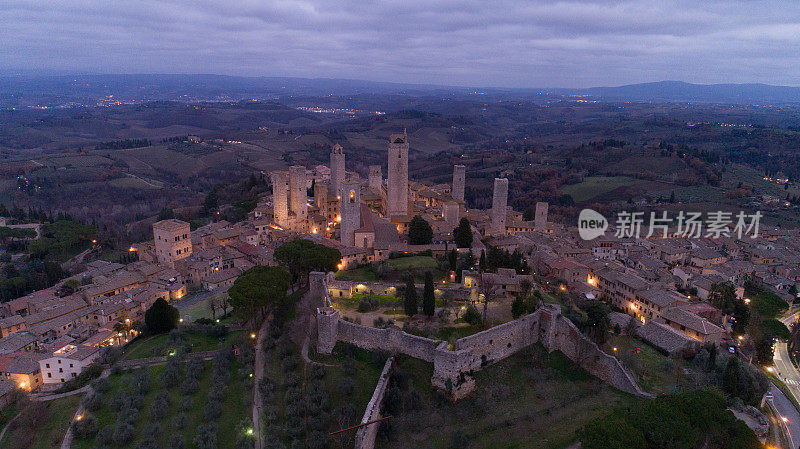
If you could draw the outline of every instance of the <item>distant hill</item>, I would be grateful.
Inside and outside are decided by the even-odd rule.
[[[755,104],[775,104],[800,103],[800,87],[780,86],[761,84],[694,84],[677,81],[663,81],[657,82],[627,85],[616,87],[598,87],[586,89],[585,92],[604,100],[640,101],[645,102],[685,102],[708,103]]]
[[[800,87],[776,86],[761,84],[694,84],[677,81],[666,81],[609,87],[596,87],[585,89],[554,88],[542,89],[527,88],[522,89],[398,83],[326,78],[250,77],[210,75],[116,74],[116,75],[0,76],[0,109],[105,105],[167,100],[187,102],[210,101],[272,100],[279,99],[290,102],[306,97],[322,99],[333,95],[338,102],[344,97],[356,96],[389,99],[396,103],[398,98],[426,97],[458,99],[474,99],[479,94],[484,101],[527,100],[541,103],[575,99],[576,95],[604,101],[717,103],[732,104],[800,104]]]

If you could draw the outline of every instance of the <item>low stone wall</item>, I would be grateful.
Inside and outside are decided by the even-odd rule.
[[[382,418],[381,411],[384,395],[389,382],[390,373],[394,363],[394,357],[390,357],[387,361],[383,369],[371,399],[367,406],[366,410],[361,421],[362,424]],[[375,441],[380,423],[374,423],[359,428],[355,437],[355,449],[374,449]]]

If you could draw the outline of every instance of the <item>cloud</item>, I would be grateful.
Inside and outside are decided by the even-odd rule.
[[[485,86],[546,87],[581,87],[673,79],[695,82],[757,82],[800,85],[800,66],[796,63],[800,37],[800,4],[771,1],[560,1],[494,1],[412,0],[402,1],[262,0],[214,1],[210,0],[132,1],[85,0],[78,2],[5,0],[0,7],[0,70],[25,70],[98,73],[213,73],[258,76],[303,76]]]

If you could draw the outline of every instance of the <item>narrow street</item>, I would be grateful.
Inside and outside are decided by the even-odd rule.
[[[792,363],[789,354],[787,342],[778,342],[775,344],[773,361],[775,370],[774,374],[780,378],[794,397],[795,400],[800,401],[800,372]],[[774,405],[779,414],[786,419],[786,428],[788,431],[792,445],[792,449],[797,448],[800,443],[800,414],[793,404],[780,389],[773,385],[769,388],[774,398],[773,401]],[[780,320],[788,327],[797,319],[798,312]]]

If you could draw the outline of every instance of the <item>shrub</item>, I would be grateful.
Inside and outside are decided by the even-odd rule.
[[[96,445],[101,447],[103,446],[107,446],[112,443],[114,436],[114,428],[109,425],[105,426],[98,431],[95,437],[95,441]]]
[[[177,429],[182,429],[186,426],[188,419],[186,413],[182,412],[175,415],[172,419],[172,426]]]
[[[181,391],[186,397],[195,393],[199,390],[199,381],[195,378],[187,378],[181,385]]]
[[[134,426],[126,422],[124,422],[117,425],[114,432],[113,437],[113,441],[116,446],[122,446],[128,443],[131,439],[133,435],[134,431]]]
[[[179,405],[179,409],[182,411],[187,411],[191,409],[193,404],[193,398],[191,397],[183,397]]]
[[[477,308],[473,306],[469,306],[463,316],[464,321],[471,325],[476,325],[480,324],[482,320],[481,315]]]
[[[83,439],[90,438],[94,436],[98,431],[98,424],[96,418],[90,415],[88,416],[84,416],[84,418],[74,422],[73,427],[73,431],[76,436]]]
[[[222,412],[222,408],[220,402],[214,400],[210,400],[204,408],[204,417],[206,421],[215,421],[221,416]]]
[[[91,384],[92,389],[96,392],[103,393],[109,390],[111,386],[109,379],[107,378],[98,378],[94,380]]]
[[[86,409],[90,411],[95,412],[100,409],[103,405],[103,394],[95,391],[88,394],[84,400],[84,405]]]
[[[217,441],[216,437],[217,433],[217,427],[212,422],[207,424],[201,424],[198,428],[194,440],[196,449],[217,449]]]
[[[341,394],[345,396],[349,396],[353,393],[355,388],[355,384],[352,378],[348,377],[345,377],[339,382],[338,389]]]
[[[181,434],[177,433],[173,433],[169,438],[168,447],[170,449],[185,449],[185,442],[184,438]]]

